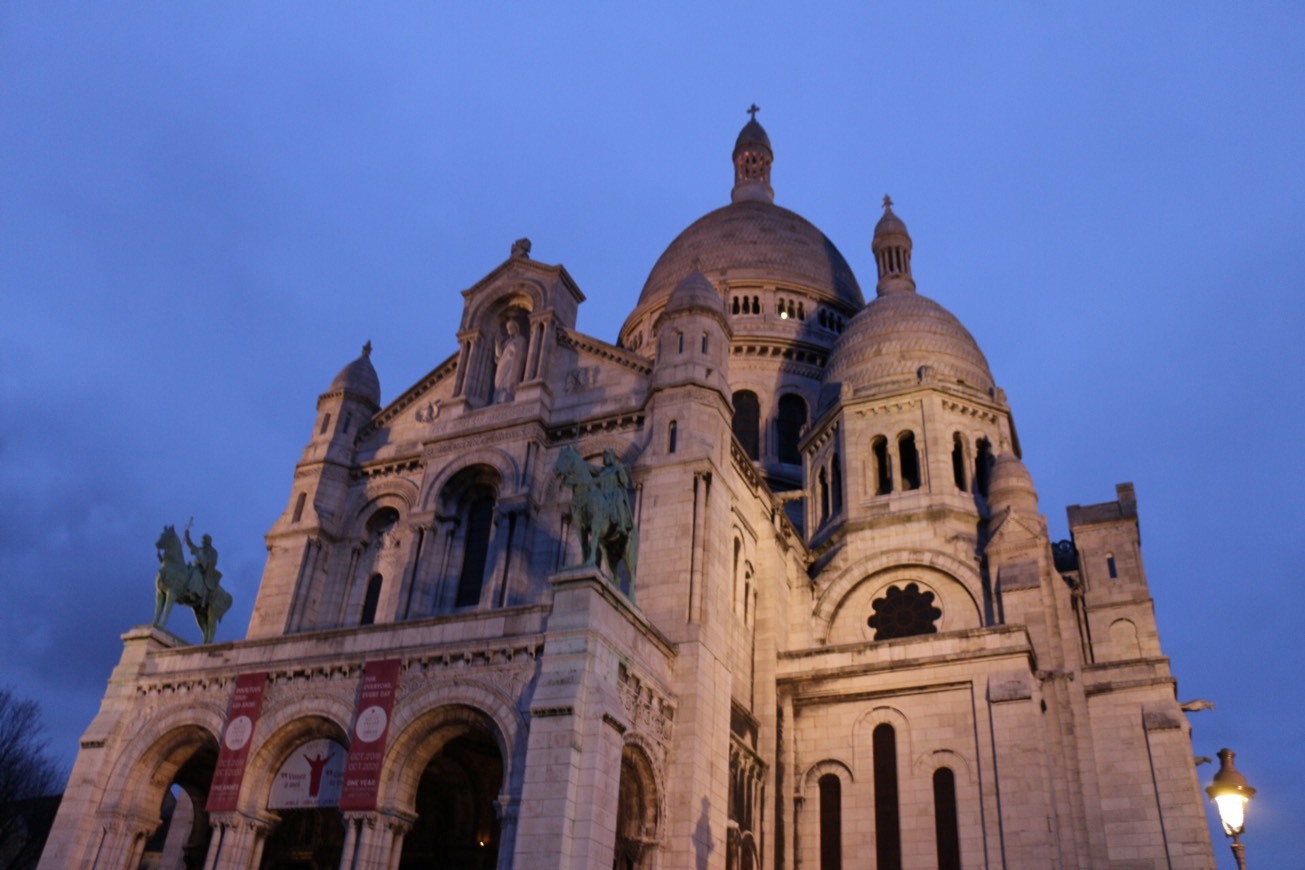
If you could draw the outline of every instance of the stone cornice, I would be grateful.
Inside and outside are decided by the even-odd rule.
[[[598,417],[550,427],[546,431],[545,436],[549,444],[569,442],[584,436],[601,433],[636,431],[642,430],[645,418],[642,411],[631,411],[602,417]]]
[[[364,438],[375,430],[391,423],[407,408],[411,405],[432,386],[453,374],[457,370],[458,354],[455,353],[385,407],[367,423],[359,433],[359,438]]]
[[[575,350],[580,350],[617,364],[646,377],[652,374],[652,365],[648,359],[636,353],[592,338],[562,326],[557,326],[555,333],[559,345]]]

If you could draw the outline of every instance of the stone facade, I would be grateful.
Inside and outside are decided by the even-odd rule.
[[[736,141],[732,202],[692,224],[660,257],[615,345],[575,330],[582,294],[564,268],[531,260],[528,242],[465,293],[456,353],[386,405],[367,348],[323,392],[284,512],[267,535],[268,561],[245,640],[190,647],[161,629],[134,628],[81,748],[41,867],[596,867],[643,868],[1214,867],[1184,715],[1159,640],[1140,553],[1136,497],[1125,483],[1111,503],[1069,508],[1072,541],[1052,542],[1004,399],[975,340],[949,312],[915,290],[910,235],[887,201],[872,243],[879,279],[869,304],[839,251],[810,223],[773,203],[770,140],[754,118]],[[640,538],[636,577],[582,567],[569,500],[553,469],[567,446],[598,466],[607,450],[630,469],[629,500]],[[373,792],[343,812],[333,786],[361,756],[360,689],[369,662],[398,663]],[[255,675],[263,691],[233,807],[214,809],[208,793],[236,743],[225,729],[237,677]]]

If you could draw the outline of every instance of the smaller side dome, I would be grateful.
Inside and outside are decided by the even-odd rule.
[[[668,314],[695,308],[704,309],[718,315],[724,315],[724,304],[722,298],[708,278],[699,271],[693,271],[678,284],[669,297],[663,313]]]
[[[912,291],[883,293],[866,305],[850,322],[837,343],[826,370],[825,384],[843,383],[856,388],[890,389],[919,382],[926,371],[939,382],[966,386],[990,396],[996,388],[987,361],[974,339],[957,318],[935,301]]]
[[[987,502],[994,517],[1009,508],[1024,515],[1036,515],[1038,510],[1038,498],[1031,476],[1022,461],[1012,451],[1002,454],[995,459],[989,481]]]
[[[360,356],[341,369],[331,383],[327,393],[342,392],[351,393],[368,401],[376,407],[380,406],[381,393],[378,374],[370,360],[372,346],[369,340],[363,347]]]

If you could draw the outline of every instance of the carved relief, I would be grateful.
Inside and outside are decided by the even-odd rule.
[[[666,698],[629,670],[624,664],[618,670],[618,690],[623,709],[631,722],[631,731],[647,736],[663,753],[670,740],[673,728],[674,705]]]
[[[594,387],[598,384],[601,368],[597,365],[572,369],[566,376],[564,387],[566,393],[573,393]]]
[[[438,418],[441,408],[441,400],[436,399],[423,406],[418,408],[414,415],[417,422],[422,423],[432,423]]]

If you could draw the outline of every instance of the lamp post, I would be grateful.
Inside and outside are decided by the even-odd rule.
[[[1257,791],[1248,784],[1245,777],[1233,766],[1234,752],[1227,748],[1219,750],[1220,768],[1205,791],[1216,805],[1225,834],[1232,839],[1232,850],[1239,870],[1245,870],[1244,847],[1238,839],[1245,829],[1245,812],[1247,804]]]

